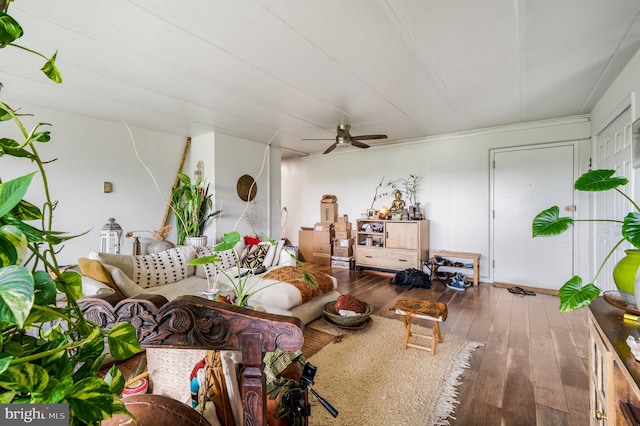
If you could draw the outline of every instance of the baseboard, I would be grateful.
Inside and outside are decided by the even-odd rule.
[[[516,286],[523,288],[523,289],[532,291],[536,293],[551,295],[556,296],[558,295],[558,290],[549,289],[526,286],[518,284],[499,282],[494,281],[492,285],[499,288],[510,288]]]

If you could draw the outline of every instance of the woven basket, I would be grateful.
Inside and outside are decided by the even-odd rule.
[[[362,314],[354,316],[347,317],[337,314],[335,309],[336,301],[332,301],[324,305],[323,312],[328,319],[335,324],[343,326],[356,327],[361,325],[365,323],[369,318],[372,312],[371,305],[365,302],[361,302],[366,306],[366,311]]]
[[[150,392],[154,394],[167,396],[182,402],[189,402],[191,398],[190,377],[192,371],[196,364],[204,358],[206,354],[206,350],[184,349],[146,348],[147,364],[147,369],[149,373],[149,386]]]

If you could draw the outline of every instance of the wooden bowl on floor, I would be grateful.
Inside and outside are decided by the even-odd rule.
[[[371,305],[365,302],[361,302],[366,306],[366,311],[361,314],[353,316],[342,316],[337,313],[335,309],[336,302],[334,301],[328,303],[324,305],[323,310],[324,314],[329,321],[337,325],[352,327],[356,327],[361,325],[365,323],[369,318],[372,312]]]

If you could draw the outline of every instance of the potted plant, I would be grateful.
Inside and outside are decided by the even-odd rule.
[[[45,164],[41,159],[36,148],[37,143],[49,143],[50,134],[43,124],[37,124],[31,131],[27,130],[13,109],[4,102],[0,102],[0,123],[15,125],[19,131],[20,140],[4,137],[0,138],[0,155],[22,158],[35,165],[35,171],[0,184],[0,404],[69,404],[69,424],[94,424],[117,413],[129,414],[118,398],[124,386],[124,378],[117,368],[113,367],[104,379],[99,377],[99,370],[106,355],[104,337],[108,337],[110,352],[117,359],[127,358],[140,351],[135,331],[130,324],[121,324],[107,333],[85,318],[76,301],[81,295],[81,275],[74,271],[61,271],[55,256],[61,249],[57,246],[72,237],[51,228],[56,204],[51,200]],[[7,13],[10,2],[4,2],[0,14],[0,47],[9,46],[22,35],[22,27]],[[42,209],[24,199],[33,178],[38,172],[42,181],[45,200]],[[42,69],[48,77],[57,82],[62,81],[53,55]],[[39,54],[20,46],[24,50]]]
[[[176,217],[177,245],[183,245],[192,237],[197,237],[204,238],[204,244],[200,243],[192,243],[192,245],[206,245],[206,237],[203,236],[204,229],[210,219],[220,214],[221,210],[210,212],[213,207],[212,194],[209,193],[209,184],[203,187],[203,180],[199,176],[193,183],[187,175],[180,173],[178,175],[179,181],[178,185],[172,192],[172,209]]]
[[[420,214],[419,207],[419,203],[417,197],[417,192],[421,183],[422,177],[414,174],[409,174],[408,178],[401,178],[394,180],[390,180],[387,184],[392,188],[393,192],[400,191],[405,193],[407,198],[409,208],[411,209],[411,215],[415,218],[416,214]]]
[[[561,312],[578,309],[589,305],[600,293],[600,289],[594,284],[604,266],[614,252],[623,242],[627,241],[637,249],[640,249],[640,209],[633,199],[618,188],[627,184],[629,179],[622,177],[616,177],[614,170],[597,169],[587,172],[578,178],[574,185],[575,190],[592,192],[614,190],[624,197],[634,209],[623,218],[615,219],[573,219],[569,217],[560,217],[558,205],[551,207],[541,212],[533,219],[532,228],[533,237],[558,235],[566,231],[576,221],[603,222],[614,222],[622,224],[622,237],[612,248],[602,261],[592,281],[584,286],[582,277],[574,276],[562,286],[559,292]],[[614,271],[614,279],[619,287],[616,271],[627,268],[618,266],[626,259],[624,257]],[[628,283],[626,289],[620,290],[629,292]],[[631,293],[633,293],[633,284],[631,284]]]
[[[211,256],[205,256],[197,258],[189,262],[190,265],[199,265],[212,264],[216,269],[218,273],[214,279],[218,278],[220,274],[224,276],[233,287],[236,298],[235,304],[239,306],[246,306],[251,296],[278,283],[277,281],[270,284],[262,286],[257,286],[262,280],[262,278],[254,282],[249,280],[254,274],[257,264],[250,265],[246,274],[241,274],[241,260],[234,248],[242,238],[238,231],[232,231],[223,235],[221,242],[214,247],[215,254]],[[235,271],[237,275],[221,268],[220,264],[221,258],[216,254],[228,250],[232,250],[236,265]],[[318,285],[311,275],[306,266],[294,256],[292,254],[292,258],[302,269],[301,276],[307,284],[317,287]],[[275,241],[271,240],[270,242],[275,245]],[[211,284],[209,289],[212,290]]]

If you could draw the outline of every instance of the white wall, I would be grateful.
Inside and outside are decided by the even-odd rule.
[[[371,206],[376,187],[382,178],[391,179],[406,177],[411,173],[423,176],[423,181],[418,198],[430,224],[430,249],[456,250],[481,253],[484,260],[481,264],[481,276],[486,280],[489,275],[490,236],[489,231],[489,149],[563,141],[589,139],[590,124],[584,116],[563,119],[509,126],[465,133],[426,138],[409,144],[367,149],[350,148],[329,154],[283,161],[282,168],[283,205],[289,211],[285,235],[294,243],[298,243],[298,231],[301,226],[311,226],[320,219],[319,204],[323,194],[335,194],[338,199],[338,214],[348,214],[352,223]],[[373,207],[377,209],[383,204],[390,205],[391,195],[376,202]],[[581,155],[583,164],[589,156]]]
[[[224,233],[234,229],[238,230],[242,235],[255,233],[259,236],[265,234],[274,239],[280,238],[280,150],[271,147],[267,148],[265,144],[222,134],[217,134],[215,152],[215,174],[217,206],[222,208],[223,212],[218,225],[218,238]],[[246,203],[240,199],[237,194],[236,185],[239,178],[246,174],[252,176],[257,182],[257,193],[253,201]]]
[[[37,144],[41,157],[46,160],[57,160],[46,165],[52,199],[60,201],[54,213],[54,229],[74,234],[88,233],[66,243],[57,258],[60,264],[77,263],[77,259],[87,255],[91,250],[100,250],[100,229],[111,216],[127,231],[136,230],[154,230],[159,228],[164,214],[165,200],[169,195],[184,146],[185,137],[131,127],[139,154],[157,180],[162,194],[159,194],[151,178],[137,158],[128,132],[123,123],[109,122],[66,113],[21,105],[21,113],[34,113],[36,117],[24,117],[25,126],[29,129],[37,122],[51,123],[52,140],[47,144]],[[27,160],[4,156],[0,160],[0,178],[5,181],[35,170],[34,166]],[[26,199],[41,207],[44,198],[40,178],[33,181]],[[3,135],[11,135],[17,139],[18,134],[9,123],[3,121]],[[122,253],[132,253],[132,239],[124,239]],[[103,193],[103,181],[113,182],[113,193]],[[175,234],[168,239],[175,241]]]

